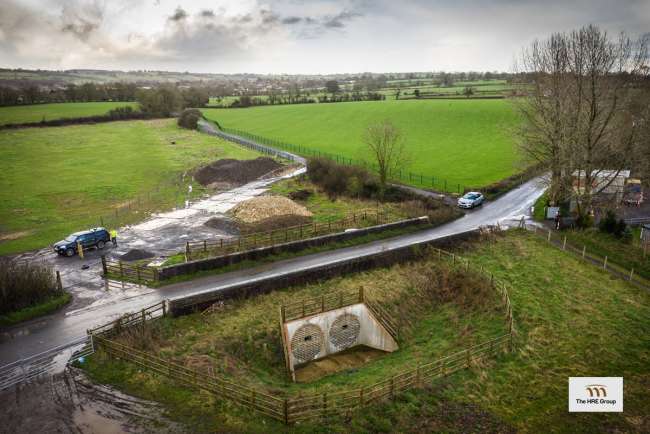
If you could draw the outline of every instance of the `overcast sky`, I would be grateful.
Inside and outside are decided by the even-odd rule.
[[[233,1],[203,0],[0,0],[0,67],[59,69],[84,68],[111,69],[154,69],[199,72],[310,73],[493,70],[510,71],[515,57],[525,45],[552,32],[570,30],[588,24],[595,24],[613,33],[624,31],[635,37],[650,32],[650,0],[375,0],[239,0]]]

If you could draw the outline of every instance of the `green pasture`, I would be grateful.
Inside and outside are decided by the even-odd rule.
[[[253,158],[258,154],[217,138],[177,127],[174,120],[155,120],[151,121],[128,121],[88,125],[10,130],[0,131],[0,159],[3,169],[0,173],[0,254],[8,254],[43,247],[73,232],[103,223],[107,226],[128,223],[144,218],[145,211],[161,210],[182,203],[186,198],[189,176],[181,177],[184,172],[205,162],[227,157],[244,159]],[[194,195],[201,194],[202,189],[196,186]]]
[[[362,140],[363,133],[368,124],[386,119],[390,120],[402,130],[411,162],[404,168],[412,172],[447,180],[449,185],[456,184],[480,187],[508,177],[519,170],[518,159],[513,133],[517,126],[518,118],[511,104],[504,100],[409,100],[405,101],[382,101],[324,104],[289,105],[229,110],[219,109],[203,109],[207,118],[217,121],[224,127],[239,129],[262,136],[349,158],[370,160],[370,155]]]
[[[70,118],[87,117],[106,114],[109,111],[118,107],[129,106],[137,108],[138,104],[134,102],[88,102],[86,103],[59,103],[27,105],[4,107],[0,107],[0,125],[19,123],[28,123],[55,120],[65,118]]]

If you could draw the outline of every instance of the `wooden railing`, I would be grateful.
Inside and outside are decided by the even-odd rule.
[[[391,215],[385,212],[374,210],[367,210],[354,213],[344,218],[327,222],[317,222],[293,226],[281,229],[263,232],[258,232],[234,238],[221,238],[197,241],[187,241],[185,248],[185,261],[226,255],[232,253],[294,241],[306,239],[338,232],[348,229],[358,227],[362,224],[372,223],[377,225],[391,221]]]
[[[356,389],[330,393],[317,394],[295,397],[272,395],[261,390],[230,381],[212,374],[191,369],[149,353],[127,346],[103,336],[94,335],[95,345],[111,356],[134,364],[173,380],[180,385],[207,391],[223,399],[233,402],[287,424],[307,420],[340,414],[396,396],[406,390],[422,387],[425,383],[471,366],[476,361],[503,351],[510,341],[509,333],[431,362],[418,365],[414,368],[398,373],[373,384]]]
[[[364,298],[363,289],[358,290],[340,291],[287,304],[281,305],[281,319],[283,323],[297,319],[302,318],[324,312],[363,302]]]
[[[101,256],[103,272],[105,277],[112,277],[118,279],[145,284],[151,282],[155,282],[159,280],[157,269],[138,264],[109,259],[104,256]]]
[[[119,334],[122,330],[139,325],[144,325],[147,321],[166,316],[167,312],[166,305],[166,300],[161,300],[163,301],[147,307],[137,312],[127,313],[115,320],[92,329],[87,330],[88,334],[107,338]]]

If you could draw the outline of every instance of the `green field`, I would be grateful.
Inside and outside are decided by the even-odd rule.
[[[207,118],[218,121],[224,127],[238,129],[329,153],[342,155],[349,158],[368,159],[369,155],[362,141],[363,131],[369,123],[390,119],[402,130],[412,160],[407,169],[415,173],[447,179],[449,183],[470,186],[483,186],[507,177],[516,172],[518,159],[512,134],[517,125],[517,115],[509,102],[504,100],[410,100],[406,101],[396,101],[290,105],[241,109],[203,109]]]
[[[189,177],[180,179],[183,172],[202,163],[226,157],[241,158],[254,158],[257,154],[222,140],[196,132],[178,128],[174,120],[128,121],[89,125],[0,131],[0,159],[3,169],[0,173],[0,255],[42,247],[65,236],[71,232],[99,224],[101,215],[106,226],[126,223],[144,218],[141,212],[168,208],[184,201]],[[194,188],[194,195],[201,194],[202,188]]]
[[[88,102],[86,103],[65,103],[43,104],[5,107],[0,107],[0,125],[19,123],[30,123],[53,120],[64,118],[71,118],[86,117],[106,114],[108,111],[117,107],[130,106],[137,109],[138,103],[132,102]]]

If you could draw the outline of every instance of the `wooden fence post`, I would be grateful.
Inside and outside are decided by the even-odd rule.
[[[190,252],[189,241],[186,242],[185,251],[185,262],[189,262],[188,261],[190,257]]]
[[[551,232],[549,229],[548,234],[547,241],[550,242],[551,240]]]
[[[605,270],[607,267],[608,256],[605,256],[603,267]]]
[[[584,259],[586,254],[586,245],[583,246],[582,254],[582,258]]]
[[[630,272],[629,280],[630,282],[633,278],[634,274],[634,269],[632,268]]]
[[[327,413],[327,394],[325,393],[323,393],[322,398],[323,403],[322,412],[322,416],[324,416],[325,417]]]
[[[288,425],[289,421],[288,408],[288,399],[286,398],[284,398],[283,406],[284,416],[284,423]]]
[[[120,272],[120,276],[122,279],[124,274],[123,271],[123,265],[122,261],[119,261],[119,268]]]
[[[564,237],[563,244],[563,245],[562,249],[565,250],[566,250],[567,238],[566,234]]]
[[[56,284],[59,291],[62,291],[63,289],[61,277],[59,270],[57,270],[56,273]]]
[[[203,249],[205,253],[207,250],[207,240],[204,239],[203,244]]]
[[[107,266],[106,259],[105,255],[102,255],[101,258],[102,267],[104,275],[108,274],[107,273]]]

